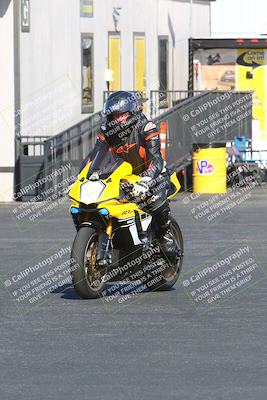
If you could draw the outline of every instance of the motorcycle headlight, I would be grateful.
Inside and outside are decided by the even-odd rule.
[[[81,185],[80,192],[80,201],[83,203],[87,204],[96,202],[99,198],[103,192],[105,188],[105,184],[103,182],[99,181],[90,181]]]

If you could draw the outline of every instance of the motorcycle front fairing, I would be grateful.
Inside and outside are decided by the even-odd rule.
[[[133,216],[135,210],[141,211],[135,203],[122,203],[119,201],[120,191],[120,182],[123,178],[133,185],[140,180],[140,176],[132,174],[132,165],[118,157],[114,156],[109,152],[102,153],[98,152],[93,160],[86,165],[80,173],[76,181],[71,188],[69,194],[71,201],[71,205],[78,208],[80,203],[87,206],[91,204],[96,206],[99,209],[104,207],[108,209],[110,216],[117,218],[129,216]],[[175,172],[170,177],[172,185],[172,190],[168,197],[170,199],[174,197],[180,189],[180,185]]]
[[[118,198],[120,194],[120,180],[123,178],[132,174],[132,166],[128,163],[121,159],[112,157],[110,152],[105,154],[105,155],[98,153],[93,161],[88,163],[81,172],[70,190],[69,195],[73,203],[77,204],[82,203],[86,205],[98,203],[108,200]],[[136,177],[136,181],[141,178]]]

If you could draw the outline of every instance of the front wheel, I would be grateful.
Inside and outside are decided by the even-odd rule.
[[[70,262],[72,279],[72,280],[75,289],[82,299],[91,299],[98,298],[105,287],[106,283],[107,268],[103,267],[99,268],[96,263],[98,247],[98,232],[90,227],[84,226],[86,227],[81,227],[76,236],[72,247],[71,256],[71,264]]]

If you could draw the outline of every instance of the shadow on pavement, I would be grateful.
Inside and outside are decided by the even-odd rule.
[[[82,300],[74,288],[72,284],[66,284],[52,291],[52,293],[62,293],[61,297],[62,299],[75,300]],[[117,282],[116,284],[118,285],[117,289],[118,291],[124,288],[129,282],[126,283],[122,282]],[[98,300],[101,296],[103,298],[108,297],[113,295],[112,291],[110,292],[106,291],[106,295],[100,296],[96,299],[94,300]],[[158,291],[152,291],[146,290],[139,294],[145,293],[156,294],[160,292]],[[122,296],[128,294],[132,294],[130,293],[134,291],[134,288],[133,288],[126,291],[124,293],[120,295]],[[172,287],[167,291],[163,291],[160,293],[167,292],[171,292],[176,290],[176,287]],[[107,288],[113,286],[113,284],[109,284],[108,283]]]

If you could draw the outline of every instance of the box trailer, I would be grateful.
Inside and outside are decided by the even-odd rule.
[[[253,149],[258,150],[267,149],[267,71],[266,67],[267,61],[267,39],[259,38],[221,39],[211,39],[191,38],[189,41],[189,74],[188,89],[191,91],[196,90],[249,91],[253,91],[253,108],[252,135]]]

